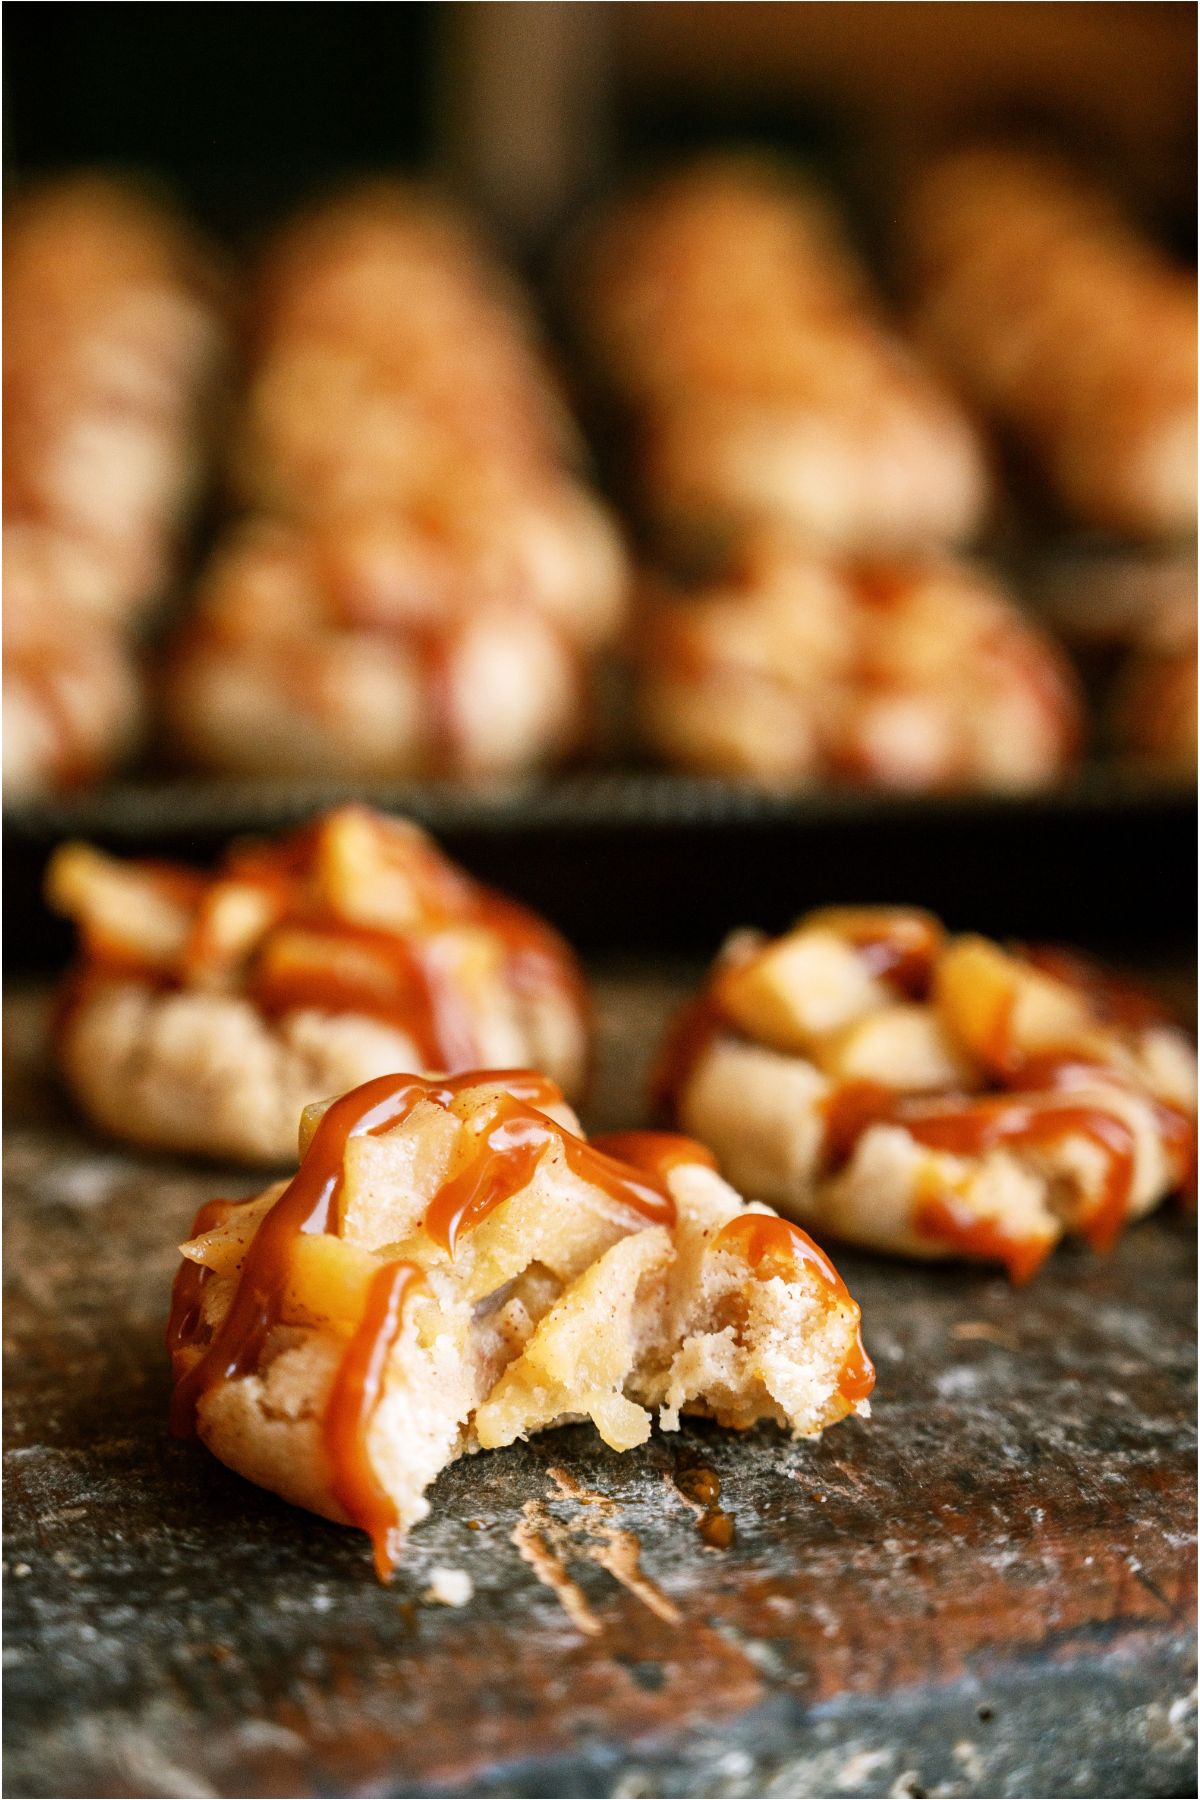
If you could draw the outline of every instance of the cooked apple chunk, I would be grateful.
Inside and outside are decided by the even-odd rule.
[[[270,1165],[287,1163],[294,1153],[296,1119],[304,1105],[395,1068],[432,1071],[538,1063],[574,1092],[583,1080],[588,1034],[582,981],[570,950],[543,921],[467,877],[416,826],[352,806],[332,812],[290,838],[268,845],[233,845],[214,875],[158,863],[125,863],[79,843],[63,846],[51,862],[46,895],[79,928],[81,957],[62,1013],[59,1052],[68,1083],[88,1115],[104,1130],[142,1144]]]
[[[1124,1226],[1191,1180],[1195,1157],[1196,1057],[1190,1042],[1147,998],[1076,954],[1048,949],[1009,950],[978,936],[948,938],[928,915],[881,908],[839,908],[813,913],[776,942],[743,931],[728,941],[704,990],[668,1038],[658,1085],[675,1120],[714,1150],[728,1178],[819,1231],[867,1246],[918,1257],[962,1256],[1002,1262],[1017,1279],[1030,1275],[1066,1231],[1106,1249]]]
[[[611,1448],[624,1451],[646,1440],[655,1408],[668,1429],[686,1410],[741,1428],[767,1418],[806,1436],[865,1406],[874,1378],[859,1337],[859,1310],[825,1256],[798,1228],[743,1200],[716,1173],[704,1148],[672,1134],[636,1133],[588,1143],[559,1089],[541,1075],[512,1069],[439,1078],[381,1077],[306,1115],[298,1174],[241,1206],[217,1201],[200,1212],[175,1284],[169,1333],[175,1381],[174,1429],[196,1434],[229,1466],[297,1503],[370,1532],[380,1573],[387,1578],[406,1531],[429,1512],[426,1490],[440,1469],[466,1451],[503,1445],[567,1420],[590,1418]]]

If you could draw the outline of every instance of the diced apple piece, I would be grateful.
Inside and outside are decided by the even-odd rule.
[[[399,1244],[416,1231],[429,1204],[448,1176],[464,1131],[460,1121],[450,1112],[432,1103],[422,1102],[397,1129],[377,1135],[362,1135],[349,1138],[344,1155],[339,1229],[343,1238],[373,1252]]]
[[[349,923],[399,931],[441,918],[465,895],[465,884],[442,860],[424,833],[409,822],[382,818],[362,807],[339,808],[322,823],[316,842],[315,873],[319,894],[336,916]]]
[[[237,973],[284,908],[283,893],[254,882],[232,879],[215,882],[201,901],[183,958],[186,978],[197,986],[223,986]]]
[[[621,1239],[593,1262],[541,1320],[521,1355],[511,1364],[475,1417],[475,1431],[483,1448],[497,1447],[550,1425],[564,1415],[588,1414],[605,1442],[618,1452],[638,1445],[650,1437],[650,1413],[625,1397],[621,1391],[635,1364],[638,1348],[637,1311],[644,1288],[664,1274],[674,1255],[669,1232],[658,1226]]]
[[[809,927],[833,932],[854,947],[863,956],[873,974],[887,976],[910,993],[923,993],[945,940],[944,928],[933,915],[918,909],[880,906],[822,908],[808,915],[804,923]]]
[[[72,842],[61,846],[51,860],[46,881],[46,898],[53,909],[77,921],[89,952],[97,958],[162,973],[174,972],[193,925],[193,896],[186,878],[168,880],[164,872],[148,866],[120,862],[82,843]]]
[[[811,1056],[822,1070],[839,1081],[864,1081],[905,1092],[924,1092],[963,1088],[974,1081],[972,1066],[929,1008],[918,1004],[896,1004],[865,1016],[815,1046]]]
[[[361,1318],[372,1278],[381,1266],[377,1258],[359,1246],[326,1232],[299,1234],[290,1245],[287,1276],[281,1310],[282,1320],[289,1324],[301,1324],[343,1332],[351,1331]]]
[[[934,1005],[949,1035],[988,1070],[1000,1076],[1016,1070],[1025,1057],[1071,1044],[1092,1024],[1088,1006],[1078,991],[1057,980],[1034,970],[983,937],[967,936],[954,940],[939,959],[934,980]]]
[[[221,1224],[180,1245],[180,1254],[186,1259],[210,1269],[216,1274],[231,1275],[239,1268],[246,1252],[263,1219],[288,1185],[281,1180],[251,1201],[234,1206]]]
[[[784,1052],[805,1053],[817,1039],[888,1003],[891,991],[872,976],[864,961],[848,943],[831,931],[804,926],[769,944],[756,954],[719,972],[715,981],[716,996],[723,1013],[753,1039]]]
[[[331,1096],[323,1100],[309,1103],[304,1107],[300,1117],[298,1133],[298,1156],[302,1160],[307,1153],[320,1121],[338,1096]]]

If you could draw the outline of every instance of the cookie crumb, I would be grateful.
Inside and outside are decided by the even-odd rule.
[[[422,1597],[427,1602],[457,1608],[467,1605],[473,1596],[474,1590],[472,1579],[465,1570],[436,1566],[430,1571],[430,1582]]]

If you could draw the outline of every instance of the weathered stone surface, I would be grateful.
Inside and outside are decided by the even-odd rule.
[[[1172,1212],[1132,1231],[1111,1259],[1065,1250],[1023,1291],[984,1271],[913,1268],[847,1253],[837,1259],[861,1305],[880,1378],[873,1416],[796,1447],[765,1430],[739,1439],[699,1424],[619,1458],[581,1427],[450,1469],[391,1589],[376,1584],[365,1539],[291,1509],[167,1434],[162,1326],[177,1244],[201,1198],[252,1191],[253,1177],[130,1154],[90,1137],[43,1073],[41,996],[22,995],[7,1006],[6,1792],[13,1795],[638,1794],[1166,1794],[1194,1792],[1194,1225]],[[592,1124],[634,1122],[647,1050],[677,982],[630,975],[601,983],[602,1077]],[[568,1569],[601,1629],[582,1633],[510,1540],[529,1503],[539,1502],[581,1548]],[[706,1549],[672,1476],[678,1458],[701,1458],[718,1473],[737,1531],[729,1551]],[[593,1518],[638,1534],[643,1572],[681,1616],[674,1625],[584,1554]],[[461,1611],[423,1601],[435,1566],[466,1570],[475,1596]],[[567,1492],[553,1469],[616,1502],[609,1512]]]

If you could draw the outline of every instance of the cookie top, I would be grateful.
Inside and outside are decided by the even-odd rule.
[[[837,1197],[837,1179],[876,1128],[888,1127],[918,1146],[970,1160],[1001,1149],[1032,1162],[1068,1224],[1100,1249],[1111,1244],[1133,1210],[1143,1210],[1144,1136],[1153,1138],[1153,1199],[1188,1181],[1195,1157],[1196,1070],[1194,1049],[1159,1007],[1133,987],[1076,953],[1046,948],[1005,949],[980,936],[948,937],[936,919],[915,909],[832,908],[810,914],[779,939],[747,931],[729,940],[703,992],[675,1023],[657,1074],[659,1101],[706,1136],[698,1079],[715,1046],[732,1040],[811,1072],[804,1096],[813,1116],[811,1163],[803,1172],[819,1217],[822,1187]],[[1060,1231],[1005,1237],[1002,1220],[992,1219],[990,1245],[977,1238],[981,1219],[966,1215],[946,1191],[925,1195],[921,1232],[935,1242],[1003,1260],[1017,1276],[1031,1273]],[[1065,1146],[1085,1140],[1086,1172],[1070,1167]]]
[[[688,593],[663,591],[642,632],[640,707],[645,732],[661,755],[688,768],[745,775],[766,783],[835,779],[906,789],[1035,786],[1055,778],[1075,758],[1081,734],[1081,706],[1069,666],[1048,637],[1020,612],[993,577],[965,563],[938,557],[836,562],[820,556],[784,533],[762,530],[748,535],[714,579]]]
[[[64,845],[52,860],[47,889],[51,904],[78,922],[81,954],[73,1005],[80,1006],[96,979],[135,979],[158,989],[238,996],[271,1019],[302,1009],[358,1014],[403,1026],[428,1070],[462,1068],[477,1060],[474,1020],[498,989],[523,997],[556,994],[580,1017],[586,1008],[581,976],[567,944],[537,916],[476,882],[450,862],[416,826],[350,805],[277,842],[234,844],[213,874],[157,862],[122,863],[81,844]]]

